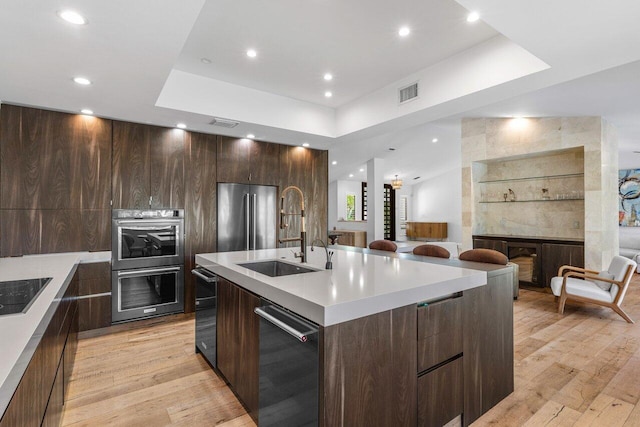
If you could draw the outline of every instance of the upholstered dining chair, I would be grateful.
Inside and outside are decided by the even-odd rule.
[[[550,285],[553,293],[558,298],[558,313],[562,314],[567,300],[591,303],[611,308],[629,323],[635,323],[623,310],[621,306],[630,282],[637,265],[635,261],[621,256],[614,256],[607,270],[600,272],[566,265],[559,268],[558,276],[551,279]]]
[[[379,250],[392,252],[396,252],[397,248],[397,246],[394,242],[386,240],[374,240],[376,241],[372,241],[369,245],[369,249]]]
[[[413,249],[413,254],[416,255],[428,256],[442,258],[450,258],[451,256],[450,252],[446,249],[442,247],[434,245],[426,244],[421,245],[417,246]]]

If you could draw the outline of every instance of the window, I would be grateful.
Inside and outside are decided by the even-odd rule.
[[[395,231],[395,190],[388,184],[384,184],[383,208],[384,222],[384,239],[389,240],[396,240]],[[367,183],[362,181],[362,216],[363,220],[367,220]]]
[[[406,229],[407,217],[408,203],[407,196],[401,196],[399,202],[398,211],[400,226],[400,236],[406,236]]]
[[[354,194],[347,194],[346,199],[346,220],[349,221],[355,221],[356,217],[355,213],[356,211],[356,195]]]

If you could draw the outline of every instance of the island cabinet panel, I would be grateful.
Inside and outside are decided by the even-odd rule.
[[[0,427],[37,427],[43,425],[59,425],[64,400],[65,380],[65,369],[72,370],[74,353],[77,343],[77,336],[74,332],[75,316],[77,308],[78,274],[76,273],[66,290],[62,298],[50,317],[49,323],[45,326],[40,341],[35,350],[5,412],[1,415]]]
[[[247,411],[256,422],[258,414],[259,358],[259,321],[253,310],[261,304],[259,298],[223,278],[218,278],[218,287],[217,342],[217,367],[229,383],[232,389],[246,407]]]
[[[428,427],[443,426],[463,413],[463,402],[464,396],[463,389],[464,385],[463,376],[463,358],[459,357],[451,362],[437,368],[422,375],[418,379],[418,421],[417,425],[421,427]]]
[[[463,334],[462,321],[463,299],[461,294],[459,297],[451,298],[418,307],[418,372],[421,372],[461,354],[463,350]]]
[[[113,162],[112,193],[114,209],[184,208],[184,164],[186,132],[180,130],[133,123],[113,121]]]
[[[266,142],[220,136],[217,145],[217,182],[254,184],[261,185],[278,185],[278,180],[280,163],[279,159],[280,145]]]
[[[417,312],[415,304],[324,328],[321,344],[320,387],[320,425],[325,427],[342,426],[412,426],[417,424],[417,353],[416,348]]]
[[[187,141],[185,176],[185,234],[185,274],[184,278],[185,286],[184,292],[185,312],[193,312],[195,308],[195,280],[190,272],[195,266],[195,255],[199,253],[207,253],[216,252],[216,222],[217,218],[216,153],[218,136],[198,133],[189,133]]]
[[[463,320],[464,411],[464,425],[467,426],[511,393],[514,389],[514,372],[513,357],[514,347],[513,324],[513,276],[509,272],[491,277],[488,285],[464,291]]]

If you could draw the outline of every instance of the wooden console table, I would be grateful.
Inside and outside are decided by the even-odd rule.
[[[419,239],[423,238],[428,239],[447,239],[447,222],[407,222],[406,229],[406,234],[409,239]]]

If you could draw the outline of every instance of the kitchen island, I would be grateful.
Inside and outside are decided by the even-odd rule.
[[[442,425],[452,420],[468,425],[513,391],[513,334],[512,273],[509,267],[493,268],[489,280],[486,270],[430,263],[379,254],[335,250],[332,270],[324,270],[325,252],[321,247],[313,252],[309,250],[307,267],[316,271],[280,277],[270,277],[239,265],[271,260],[300,265],[289,249],[260,250],[196,255],[196,263],[219,276],[218,367],[255,421],[259,419],[259,375],[258,368],[260,329],[259,317],[253,313],[265,300],[318,325],[318,426],[383,425]],[[241,336],[232,344],[223,318],[232,311]]]

